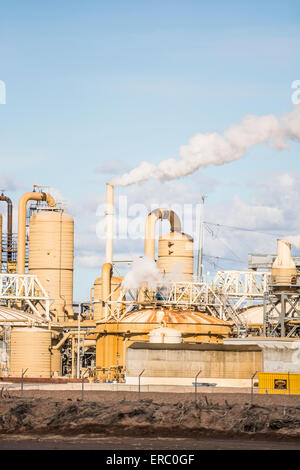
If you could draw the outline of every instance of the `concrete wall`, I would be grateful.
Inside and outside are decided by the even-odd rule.
[[[261,371],[266,372],[283,372],[300,373],[300,342],[299,340],[284,338],[273,338],[253,337],[249,337],[244,339],[238,339],[234,338],[228,339],[224,339],[224,344],[231,345],[246,345],[255,344],[262,348],[262,358],[263,362]]]
[[[199,382],[204,378],[250,379],[256,370],[261,370],[262,366],[262,354],[260,350],[231,350],[226,347],[223,351],[220,346],[218,350],[208,349],[210,350],[184,349],[159,349],[157,344],[157,349],[143,348],[134,349],[129,347],[127,351],[126,368],[126,374],[128,378],[133,377],[137,377],[142,370],[145,369],[144,376],[151,377],[194,378],[200,369]]]

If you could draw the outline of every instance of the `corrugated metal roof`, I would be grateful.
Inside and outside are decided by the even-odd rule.
[[[0,306],[0,323],[2,322],[6,324],[9,322],[22,323],[26,323],[30,322],[37,323],[45,323],[44,319],[35,315],[20,310],[9,308],[2,306]]]
[[[205,314],[191,310],[171,309],[145,309],[127,313],[121,320],[122,323],[168,323],[195,324],[207,324],[228,325],[228,322],[222,320],[218,318]],[[111,322],[115,322],[115,320],[111,320]]]

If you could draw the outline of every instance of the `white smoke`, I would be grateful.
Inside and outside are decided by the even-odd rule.
[[[166,274],[160,272],[157,265],[153,259],[148,256],[144,256],[146,257],[141,257],[134,260],[131,266],[131,268],[126,274],[122,282],[122,288],[125,290],[133,289],[137,289],[146,283],[150,289],[155,287],[156,285],[163,286],[167,286],[171,282],[180,281],[182,277],[183,264],[178,264],[173,267],[171,272]]]
[[[138,258],[133,261],[131,268],[127,273],[124,278],[122,282],[122,288],[126,290],[131,289],[136,289],[140,287],[143,283],[147,283],[150,286],[160,280],[161,274],[154,260],[150,257],[146,257]]]
[[[115,185],[126,186],[144,181],[153,178],[163,181],[176,179],[191,174],[201,167],[205,167],[209,165],[221,165],[231,162],[240,158],[252,147],[262,143],[267,143],[279,150],[281,150],[288,147],[288,141],[293,140],[300,141],[300,106],[297,106],[292,112],[279,118],[272,114],[259,117],[260,116],[250,115],[245,117],[240,124],[232,125],[222,136],[216,133],[204,134],[197,134],[191,138],[188,145],[181,146],[179,150],[180,159],[176,159],[172,158],[162,161],[157,165],[144,161],[137,167],[119,177],[112,178],[111,183]]]
[[[300,249],[300,235],[296,235],[294,236],[288,236],[284,238],[284,240],[290,243],[296,247],[298,249]]]

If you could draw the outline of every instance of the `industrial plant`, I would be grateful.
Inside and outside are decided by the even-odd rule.
[[[114,261],[114,185],[106,184],[106,244],[105,263],[98,268],[101,274],[90,287],[90,301],[74,303],[73,296],[74,246],[74,220],[51,195],[37,186],[20,198],[18,206],[18,232],[13,234],[13,202],[2,192],[0,199],[7,207],[7,228],[2,223],[4,214],[0,214],[0,249],[1,263],[0,286],[0,377],[8,379],[24,377],[39,379],[86,379],[91,383],[122,383],[135,384],[142,372],[144,384],[192,384],[197,373],[202,382],[216,386],[247,386],[256,373],[300,373],[300,277],[297,270],[297,259],[291,256],[291,244],[282,238],[277,241],[277,255],[249,255],[247,270],[219,271],[211,282],[205,281],[202,275],[202,251],[195,247],[192,236],[185,233],[179,215],[167,208],[154,209],[145,220],[144,252],[138,262],[142,271],[144,262],[158,274],[150,279],[142,278],[137,286],[127,282],[134,267],[134,261],[126,276],[121,276]],[[156,223],[161,220],[168,220],[171,229],[156,240]]]

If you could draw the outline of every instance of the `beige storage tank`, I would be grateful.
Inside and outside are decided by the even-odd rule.
[[[50,308],[51,312],[55,314],[60,322],[74,315],[72,307],[73,299],[73,269],[74,247],[74,222],[71,216],[62,212],[47,210],[43,210],[33,214],[30,220],[29,245],[29,273],[37,275],[39,280],[54,301]]]
[[[51,338],[51,331],[49,330],[36,327],[28,328],[23,328],[12,328],[11,332],[10,355],[10,376],[15,377],[20,377],[25,369],[29,369],[25,372],[25,377],[48,378],[50,377],[51,364],[50,356]]]
[[[193,238],[187,234],[176,232],[173,232],[163,235],[159,238],[158,253],[158,264],[159,270],[163,273],[168,274],[172,273],[172,280],[176,281],[191,282],[193,281]]]
[[[95,279],[94,286],[94,320],[102,320],[105,316],[105,309],[102,305],[103,296],[102,287],[102,277]],[[111,277],[111,301],[117,301],[120,296],[120,290],[123,277]]]
[[[58,349],[52,349],[51,352],[51,359],[50,357],[51,363],[51,377],[61,376],[62,374],[62,370],[61,359],[62,361],[61,355],[61,351]]]

